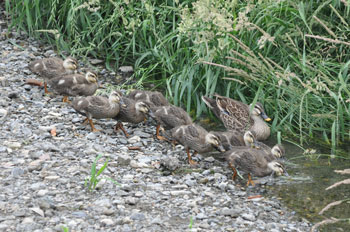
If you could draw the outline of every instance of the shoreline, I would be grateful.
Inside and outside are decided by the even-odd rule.
[[[310,231],[311,224],[286,208],[275,198],[268,198],[263,186],[245,189],[231,180],[231,171],[224,162],[216,161],[215,157],[198,155],[194,158],[201,162],[197,168],[189,167],[185,152],[180,145],[173,149],[171,145],[154,139],[155,127],[149,123],[136,125],[126,124],[126,128],[131,135],[128,139],[121,133],[114,133],[112,127],[116,122],[112,120],[94,120],[97,129],[103,129],[97,133],[90,132],[90,128],[81,124],[82,118],[67,104],[61,102],[61,97],[44,96],[41,88],[25,84],[25,80],[31,78],[40,79],[29,71],[27,64],[39,54],[55,55],[54,50],[47,45],[40,47],[38,42],[22,33],[15,32],[10,40],[0,36],[1,57],[0,70],[0,85],[0,117],[1,121],[0,152],[2,169],[0,174],[4,182],[0,188],[0,231],[62,231],[62,225],[71,231],[255,231]],[[108,181],[101,181],[97,190],[90,193],[84,186],[85,178],[89,176],[92,163],[100,153],[109,158],[109,163],[103,175],[111,178],[122,185],[118,186]],[[50,129],[56,128],[56,136],[50,135]],[[142,150],[128,150],[132,146],[138,146]]]

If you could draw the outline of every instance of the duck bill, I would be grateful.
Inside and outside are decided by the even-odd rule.
[[[283,175],[289,177],[289,175],[287,171],[285,169]]]
[[[222,145],[218,145],[220,146],[215,147],[216,150],[220,152],[225,152],[226,151]]]
[[[257,142],[258,141],[254,141],[251,145],[251,147],[256,149],[260,149],[260,147]]]
[[[268,122],[271,121],[271,117],[270,119],[263,111],[261,114],[261,116],[264,120]]]

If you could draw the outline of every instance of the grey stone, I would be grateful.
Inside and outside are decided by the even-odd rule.
[[[132,133],[135,135],[140,137],[141,138],[148,138],[152,137],[152,135],[148,133],[146,133],[140,130],[136,130]]]
[[[199,213],[196,215],[196,219],[202,220],[208,218],[208,216],[203,213]]]
[[[126,197],[125,199],[125,203],[131,205],[136,205],[139,200],[137,198],[129,196],[130,197]]]
[[[130,218],[131,219],[135,221],[142,221],[146,219],[145,215],[142,213],[135,213],[131,215]]]
[[[9,82],[7,78],[3,76],[0,76],[0,85],[3,87],[8,87],[9,86]]]
[[[207,162],[211,162],[211,163],[215,161],[215,159],[214,158],[210,156],[210,157],[205,158],[204,160]]]
[[[236,209],[230,209],[226,207],[225,207],[221,209],[219,213],[221,215],[225,216],[238,217],[242,212],[242,210]]]
[[[86,218],[87,216],[87,214],[83,211],[76,211],[72,213],[72,216],[79,218]]]
[[[104,225],[109,226],[113,226],[115,223],[112,219],[106,218],[102,219],[101,218],[101,223]]]
[[[256,221],[256,217],[252,214],[246,213],[244,213],[241,215],[243,219],[250,221]]]
[[[97,136],[95,132],[90,132],[86,137],[86,138],[91,140],[95,140]]]
[[[132,137],[127,140],[129,142],[127,143],[134,144],[141,141],[141,140],[140,136],[134,136]]]
[[[16,167],[11,170],[11,174],[13,177],[17,177],[22,176],[25,172],[23,169]]]

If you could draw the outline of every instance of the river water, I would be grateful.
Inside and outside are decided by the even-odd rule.
[[[287,159],[286,164],[290,177],[283,181],[275,182],[278,184],[266,186],[269,194],[276,196],[289,208],[293,210],[303,217],[313,223],[319,222],[326,218],[334,217],[337,218],[350,218],[350,185],[341,185],[335,188],[326,191],[325,189],[337,182],[345,179],[350,178],[350,175],[341,175],[334,172],[334,170],[341,170],[350,168],[350,160],[344,159],[331,159],[325,156],[318,157],[318,149],[314,155],[303,155],[303,150],[296,146],[288,143],[283,143],[286,149],[286,155]],[[320,227],[320,231],[330,232],[339,231],[350,231],[350,221],[348,221]],[[318,214],[328,203],[344,199],[349,199],[348,201],[333,207],[326,211],[322,216]]]

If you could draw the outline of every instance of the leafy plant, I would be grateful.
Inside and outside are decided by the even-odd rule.
[[[193,225],[193,217],[191,216],[190,218],[189,229],[192,229]]]
[[[87,187],[88,187],[89,191],[91,191],[95,190],[96,187],[100,180],[101,181],[103,179],[109,180],[110,181],[117,185],[121,185],[120,184],[112,179],[113,178],[105,177],[99,178],[99,177],[103,172],[108,165],[108,163],[109,159],[106,160],[103,165],[98,171],[97,168],[97,162],[102,158],[102,154],[101,154],[97,156],[93,163],[91,167],[90,176],[85,179],[85,183],[84,186]]]
[[[61,227],[63,232],[69,232],[69,228],[65,226],[63,226]]]

